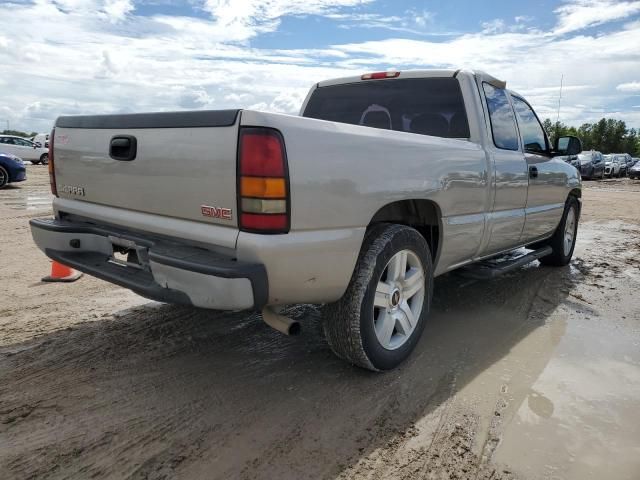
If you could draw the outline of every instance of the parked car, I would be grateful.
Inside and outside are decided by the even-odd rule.
[[[371,371],[395,368],[416,347],[430,309],[434,276],[526,245],[536,249],[510,263],[511,269],[538,258],[545,265],[567,265],[573,255],[581,203],[581,180],[577,170],[554,156],[578,154],[582,149],[577,137],[560,137],[552,147],[534,110],[521,95],[506,89],[506,83],[487,74],[463,70],[384,72],[320,82],[312,87],[299,116],[244,110],[228,110],[94,116],[58,117],[50,139],[54,218],[31,220],[32,235],[39,248],[52,259],[157,300],[219,310],[258,309],[268,324],[285,333],[296,333],[301,325],[277,311],[281,304],[324,303],[324,333],[336,355]]]
[[[572,163],[579,171],[583,179],[585,178],[592,179],[596,178],[600,179],[604,178],[605,166],[604,156],[598,151],[590,150],[592,151],[584,151],[577,155],[576,163],[572,162]]]
[[[631,167],[634,164],[633,159],[630,154],[626,153],[618,155],[623,158],[620,159],[625,163],[626,167],[626,173],[628,173]]]
[[[35,164],[48,164],[48,149],[43,147],[39,147],[29,140],[17,136],[1,134],[0,137],[0,153],[9,153],[19,157],[24,160],[28,160]]]
[[[620,163],[616,160],[615,155],[608,154],[604,156],[605,160],[605,176],[611,178],[616,177],[620,177],[620,170],[621,172]]]
[[[11,154],[4,153],[0,153],[0,189],[2,189],[10,183],[19,182],[26,180],[26,169],[23,160]]]
[[[640,162],[637,162],[630,168],[629,173],[629,178],[634,179],[640,179]]]
[[[39,147],[43,147],[48,149],[49,145],[48,143],[49,139],[49,134],[47,133],[41,133],[36,135],[30,140]]]
[[[619,175],[617,176],[621,177],[625,177],[626,176],[628,171],[627,160],[627,155],[629,159],[629,161],[631,157],[626,154],[614,154],[613,156],[620,166]]]

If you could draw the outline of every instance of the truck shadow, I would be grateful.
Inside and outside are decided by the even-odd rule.
[[[438,408],[534,330],[544,325],[557,306],[563,303],[580,273],[571,267],[553,270],[532,265],[502,278],[480,282],[449,274],[436,279],[433,309],[423,336],[411,359],[393,372],[375,374],[355,368],[335,358],[322,339],[319,306],[297,306],[288,311],[303,323],[302,337],[288,338],[272,330],[255,314],[222,313],[151,304],[123,311],[112,317],[85,323],[12,348],[0,357],[0,430],[9,448],[0,453],[0,469],[11,476],[101,478],[330,478],[412,428],[416,422]],[[533,382],[539,372],[531,372]]]

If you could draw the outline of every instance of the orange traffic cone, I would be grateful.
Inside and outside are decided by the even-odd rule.
[[[72,282],[78,280],[84,273],[75,270],[54,260],[51,265],[51,275],[43,278],[42,279],[43,282]]]

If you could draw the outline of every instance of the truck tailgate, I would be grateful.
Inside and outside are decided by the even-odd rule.
[[[236,155],[238,132],[238,110],[181,112],[121,115],[61,117],[56,122],[54,145],[54,160],[59,197],[142,212],[233,227],[237,226],[236,207]],[[127,151],[135,155],[134,159],[125,159]],[[118,143],[118,138],[126,140]]]

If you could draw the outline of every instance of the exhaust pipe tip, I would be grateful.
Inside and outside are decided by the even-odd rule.
[[[301,326],[299,322],[288,317],[278,314],[270,307],[265,307],[262,311],[262,316],[265,323],[276,330],[290,336],[296,336],[300,334],[301,330]]]
[[[300,323],[296,321],[292,321],[292,322],[289,327],[288,331],[288,335],[293,336],[298,336],[301,332],[301,327]]]

